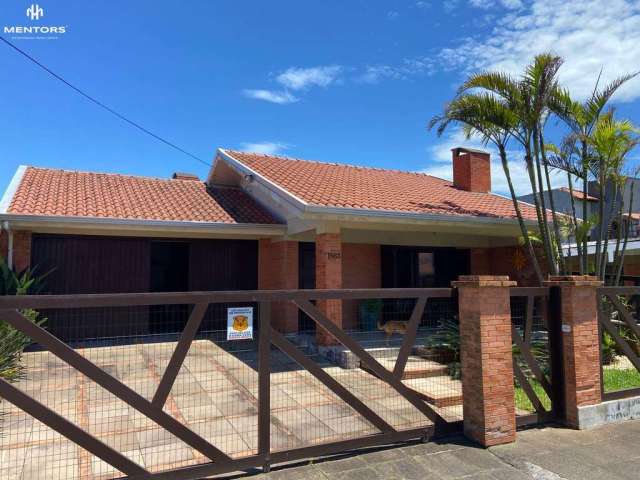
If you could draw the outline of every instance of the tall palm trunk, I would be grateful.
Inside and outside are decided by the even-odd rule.
[[[542,129],[538,128],[538,137],[539,145],[547,186],[547,190],[549,193],[549,204],[552,217],[555,240],[554,246],[556,247],[559,266],[559,271],[566,275],[565,259],[563,254],[561,241],[560,228],[553,196],[548,165],[544,143],[544,138]]]
[[[543,275],[525,223],[521,211],[513,185],[510,173],[505,147],[501,143],[498,147],[503,168],[510,192],[519,225],[523,236],[526,249],[533,266],[539,285],[542,285],[543,279]]]

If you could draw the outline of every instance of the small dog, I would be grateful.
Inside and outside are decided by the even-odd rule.
[[[407,329],[407,322],[401,321],[388,321],[384,324],[378,320],[377,326],[378,330],[384,331],[386,335],[386,339],[388,344],[390,338],[394,333],[398,333],[405,336]]]

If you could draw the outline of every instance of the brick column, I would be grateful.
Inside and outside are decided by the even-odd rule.
[[[273,241],[269,239],[260,239],[259,244],[258,288],[267,290],[298,289],[298,261],[298,241]],[[271,312],[272,327],[283,333],[298,332],[298,308],[290,302],[273,302]]]
[[[562,327],[562,357],[564,382],[565,421],[568,426],[578,427],[578,407],[593,405],[601,403],[600,362],[600,353],[599,332],[597,314],[597,301],[596,288],[602,285],[602,282],[591,276],[557,276],[544,283],[547,286],[560,288],[560,308]]]
[[[317,233],[316,238],[316,289],[342,289],[342,246],[340,233]],[[342,300],[323,300],[317,302],[319,309],[331,320],[342,328]],[[322,328],[318,326],[317,331],[317,339],[319,344],[324,345],[336,344],[338,342]]]
[[[31,249],[32,235],[30,231],[13,231],[13,265],[15,270],[19,272],[29,267],[31,263]]]
[[[467,437],[486,447],[515,441],[516,428],[515,419],[514,381],[512,357],[511,321],[509,287],[517,285],[506,276],[491,276],[471,275],[461,277],[453,285],[458,289],[461,350],[464,432]]]

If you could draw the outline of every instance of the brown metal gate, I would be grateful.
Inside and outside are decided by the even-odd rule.
[[[91,474],[92,456],[112,467],[111,478],[121,476],[138,479],[191,479],[257,467],[268,468],[272,464],[364,447],[447,434],[461,429],[462,408],[461,383],[454,372],[457,359],[453,358],[443,330],[419,327],[429,299],[450,299],[450,310],[441,310],[437,322],[440,326],[455,324],[455,300],[450,289],[313,290],[118,294],[0,297],[0,320],[21,332],[44,350],[29,356],[28,367],[36,369],[30,393],[0,378],[0,397],[75,444],[82,453],[75,478],[94,478]],[[189,306],[189,318],[179,337],[124,335],[107,344],[103,338],[76,350],[27,318],[30,311],[73,309],[74,315],[86,308],[87,314],[76,317],[76,321],[91,321],[91,312],[155,305]],[[91,417],[92,410],[73,405],[79,415],[57,412],[51,400],[64,382],[73,386],[66,395],[83,395],[84,402],[109,396],[109,408],[128,412],[121,429],[137,428],[137,439],[144,438],[153,426],[157,435],[169,435],[194,455],[170,468],[138,461],[113,442],[113,433],[100,435],[100,415]],[[402,335],[376,330],[339,328],[322,311],[323,302],[374,299],[416,299],[409,318],[400,326]],[[223,303],[258,304],[257,339],[241,351],[200,328],[210,306]],[[305,346],[297,336],[283,334],[272,327],[271,302],[290,301],[311,318],[331,341],[328,345]],[[219,445],[212,425],[231,423],[245,450]],[[138,383],[137,365],[150,375],[144,384]],[[330,357],[346,362],[344,369],[326,361]],[[319,431],[306,442],[301,439],[317,426]],[[206,392],[213,406],[198,402]],[[221,414],[216,418],[208,417],[215,406]],[[153,455],[153,442],[145,451]],[[180,401],[192,402],[184,409]],[[278,354],[293,360],[289,364]]]
[[[512,326],[513,360],[516,394],[516,420],[518,426],[523,426],[561,420],[563,413],[563,370],[561,349],[562,345],[560,291],[556,288],[536,287],[532,288],[521,287],[510,289]]]

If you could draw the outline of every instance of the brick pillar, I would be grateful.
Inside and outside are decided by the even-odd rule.
[[[316,289],[342,289],[342,246],[340,233],[317,233],[316,238]],[[331,321],[342,327],[342,300],[324,300],[316,302],[319,308]],[[318,326],[317,331],[317,339],[319,344],[324,345],[335,344],[337,341],[322,328]]]
[[[258,288],[267,290],[298,289],[298,241],[273,241],[269,239],[260,239],[259,244],[259,251]],[[272,327],[283,333],[298,332],[298,308],[290,302],[273,302],[271,312]]]
[[[458,289],[461,350],[464,432],[467,437],[486,447],[515,441],[516,428],[515,419],[514,380],[512,356],[511,321],[509,287],[515,286],[516,282],[510,281],[508,276],[489,276],[471,275],[460,277],[453,285]]]
[[[19,272],[26,268],[30,267],[31,259],[31,247],[32,235],[30,231],[13,231],[13,265],[15,270]]]
[[[0,258],[4,259],[4,261],[7,261],[8,249],[8,234],[4,229],[0,229]]]
[[[597,301],[596,288],[602,285],[602,282],[591,276],[552,276],[544,285],[560,288],[560,293],[562,332],[562,356],[564,383],[565,421],[568,426],[578,427],[578,407],[593,405],[601,403],[600,362],[600,353],[599,332],[597,314]]]

